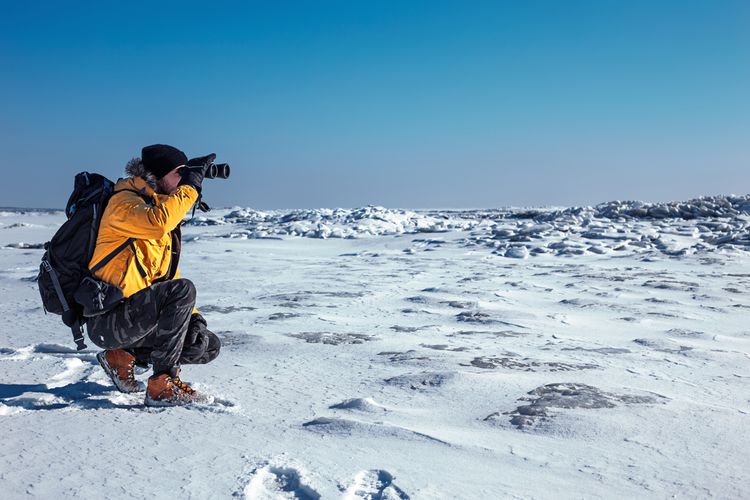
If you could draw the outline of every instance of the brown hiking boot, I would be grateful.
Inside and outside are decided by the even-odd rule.
[[[127,393],[139,392],[144,390],[144,384],[136,380],[134,375],[135,357],[123,349],[104,350],[97,354],[97,359],[104,370],[120,392]]]
[[[148,406],[170,406],[187,405],[193,403],[211,403],[211,398],[200,392],[195,391],[189,384],[182,382],[178,376],[172,377],[168,374],[162,374],[149,377],[145,403]]]

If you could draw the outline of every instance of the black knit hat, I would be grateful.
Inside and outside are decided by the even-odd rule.
[[[143,147],[141,158],[145,169],[155,175],[157,179],[160,179],[175,168],[186,164],[188,160],[187,155],[178,149],[168,145],[158,144]]]

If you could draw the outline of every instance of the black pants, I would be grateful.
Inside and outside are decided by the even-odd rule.
[[[104,349],[124,348],[134,354],[139,364],[153,363],[154,374],[172,372],[181,364],[201,364],[210,362],[218,356],[221,342],[216,335],[208,330],[204,321],[197,315],[190,317],[197,297],[194,285],[188,279],[176,279],[153,285],[131,296],[113,309],[102,315],[89,318],[87,324],[88,333],[93,343]]]

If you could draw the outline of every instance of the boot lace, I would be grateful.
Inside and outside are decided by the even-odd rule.
[[[124,367],[125,375],[125,381],[132,382],[130,381],[135,381],[135,374],[134,370],[135,366],[135,361],[134,359],[126,363],[128,364]],[[120,378],[122,378],[122,367],[117,367],[117,364],[109,361],[107,362],[110,363],[110,367],[114,369],[114,373]]]
[[[131,381],[135,379],[135,374],[134,372],[135,362],[133,361],[128,364],[126,374],[127,374],[127,378],[130,382]]]
[[[171,379],[173,384],[179,389],[188,395],[192,395],[195,391],[190,385],[184,382],[177,376]]]

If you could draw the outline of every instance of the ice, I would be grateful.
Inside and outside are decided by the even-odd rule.
[[[746,196],[701,197],[690,201],[655,204],[613,201],[592,207],[576,207],[564,209],[534,209],[512,208],[489,210],[398,210],[375,206],[352,209],[322,209],[261,211],[239,207],[217,211],[214,215],[197,217],[191,221],[191,225],[214,228],[200,237],[213,238],[217,237],[261,239],[288,236],[324,239],[333,238],[365,238],[377,236],[427,233],[461,234],[463,245],[489,248],[494,254],[513,259],[524,259],[551,253],[558,256],[569,256],[615,252],[637,254],[656,252],[675,257],[719,249],[730,251],[750,249],[750,199]],[[433,251],[447,240],[413,240],[420,245],[403,249],[408,255],[420,251]]]
[[[70,332],[55,315],[43,313],[35,281],[44,244],[65,219],[61,211],[0,210],[0,382],[0,422],[5,430],[0,465],[4,497],[87,498],[178,496],[188,498],[653,498],[744,498],[750,496],[750,438],[746,431],[750,405],[750,270],[750,196],[720,196],[673,203],[609,202],[594,207],[463,210],[413,210],[376,207],[263,211],[237,207],[205,213],[185,226],[181,273],[196,284],[199,308],[223,343],[221,356],[209,365],[183,366],[182,377],[213,397],[213,403],[193,408],[145,408],[142,394],[119,394],[96,362],[96,348],[76,352]]]

